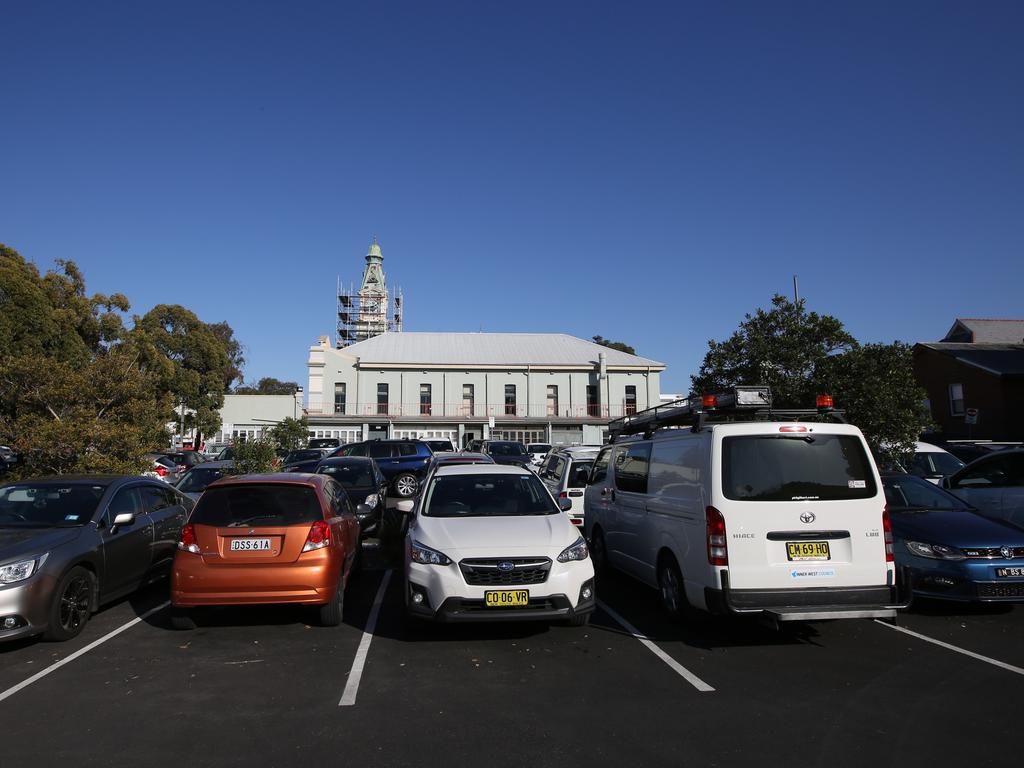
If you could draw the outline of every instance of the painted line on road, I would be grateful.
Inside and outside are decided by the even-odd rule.
[[[619,614],[602,601],[598,599],[597,604],[599,608],[610,616],[662,661],[699,691],[704,692],[713,692],[715,689],[688,670],[666,653]]]
[[[1024,675],[1024,669],[959,647],[895,625],[889,624],[875,618],[877,624],[939,646],[1020,675]]]
[[[37,681],[78,658],[168,606],[170,601],[166,601],[151,609],[129,622],[119,627],[68,656],[56,662],[18,684],[0,693],[0,701],[7,699]]]
[[[356,702],[358,689],[382,603],[392,571],[388,570],[384,574],[371,609],[366,626],[355,656],[344,691],[338,706],[353,706]]]

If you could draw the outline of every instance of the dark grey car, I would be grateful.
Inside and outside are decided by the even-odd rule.
[[[118,599],[169,571],[185,519],[194,502],[163,482],[135,476],[66,476],[36,479],[0,486],[0,641],[40,634],[51,640],[67,640],[79,634],[91,615],[101,604]]]

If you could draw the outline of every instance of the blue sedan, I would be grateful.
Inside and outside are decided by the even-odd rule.
[[[893,530],[896,564],[911,568],[915,595],[950,600],[988,602],[1024,602],[1024,530],[1008,522],[983,516],[955,496],[920,478],[902,473],[884,473],[882,480]]]

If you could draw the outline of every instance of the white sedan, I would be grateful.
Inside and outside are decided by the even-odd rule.
[[[442,621],[563,620],[577,626],[587,624],[595,606],[594,571],[585,540],[534,473],[521,467],[480,464],[439,467],[423,490],[407,535],[405,563],[407,608],[411,616]]]

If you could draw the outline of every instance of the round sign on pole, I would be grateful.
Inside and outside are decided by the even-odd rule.
[[[965,411],[965,424],[973,425],[978,423],[979,409],[975,408],[967,408]]]

